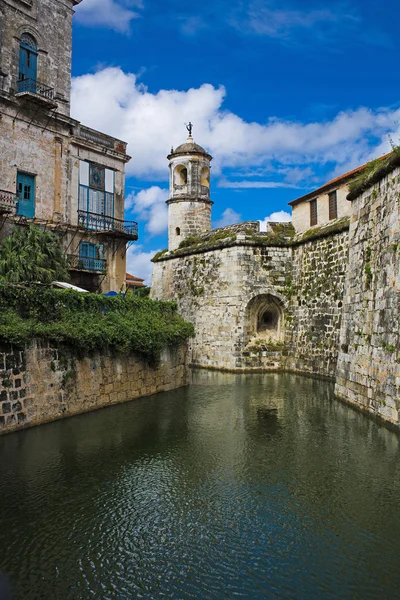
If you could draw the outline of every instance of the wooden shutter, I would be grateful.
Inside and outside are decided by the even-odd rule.
[[[316,199],[310,201],[310,225],[312,226],[316,225],[318,221],[317,208],[317,201]]]
[[[329,218],[330,220],[338,217],[337,209],[337,192],[336,190],[330,193],[329,194]]]

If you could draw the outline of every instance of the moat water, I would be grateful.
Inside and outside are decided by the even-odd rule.
[[[334,400],[332,384],[288,374],[240,375],[195,372],[192,386],[9,435],[0,438],[0,569],[9,576],[19,600],[217,599],[398,599],[400,594],[400,437]]]

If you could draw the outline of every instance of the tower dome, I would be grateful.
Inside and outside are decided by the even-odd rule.
[[[170,173],[170,197],[167,202],[168,208],[168,231],[169,251],[178,248],[180,243],[189,235],[195,235],[211,229],[211,207],[213,203],[210,199],[210,163],[213,157],[198,144],[194,142],[192,135],[192,126],[190,122],[187,127],[189,134],[187,141],[171,151],[168,156]]]

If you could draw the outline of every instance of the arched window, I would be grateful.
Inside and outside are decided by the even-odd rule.
[[[178,236],[180,236],[180,229],[178,226],[175,231],[175,234]]]
[[[22,33],[20,42],[19,61],[18,92],[29,91],[36,93],[37,65],[37,43],[34,37],[27,33]]]
[[[187,169],[184,165],[179,165],[175,168],[174,175],[174,183],[179,186],[186,185],[187,183],[188,174]]]

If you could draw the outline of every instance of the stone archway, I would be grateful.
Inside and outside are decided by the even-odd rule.
[[[278,297],[271,294],[260,294],[252,299],[247,305],[245,317],[245,344],[255,338],[264,339],[274,343],[279,342],[283,342],[284,336],[284,307],[282,302]]]

